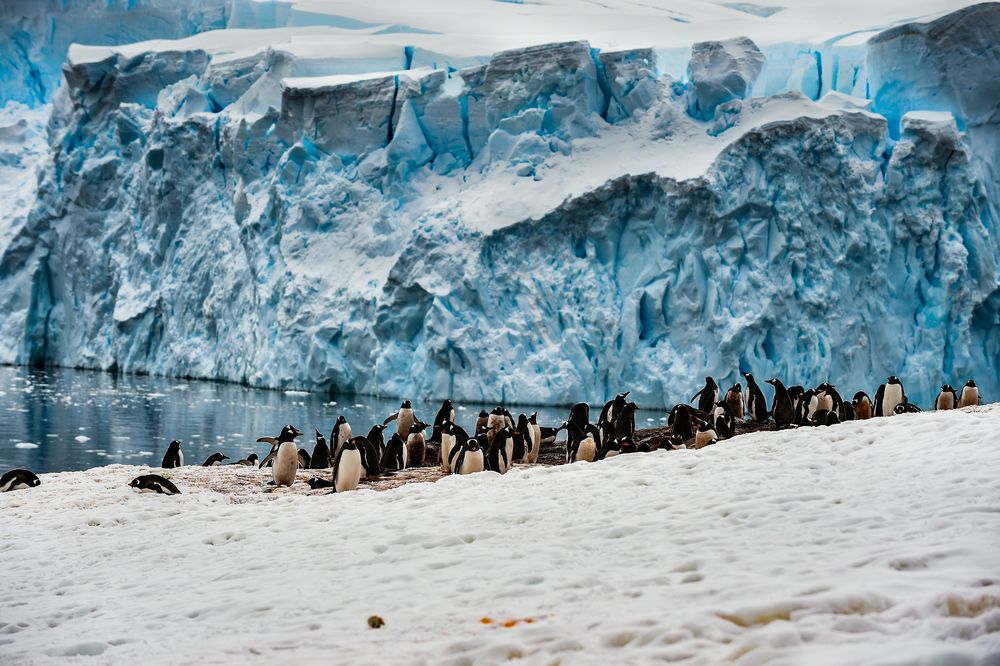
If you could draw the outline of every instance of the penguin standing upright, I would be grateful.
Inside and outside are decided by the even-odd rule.
[[[474,438],[470,438],[462,431],[456,431],[457,440],[455,446],[452,450],[449,464],[454,474],[465,475],[485,471],[485,454],[483,449],[486,439],[485,431]]]
[[[534,445],[534,430],[529,422],[526,414],[520,413],[518,419],[516,428],[516,432],[520,437],[523,449],[522,455],[518,457],[515,450],[515,462],[529,463]]]
[[[332,430],[330,440],[330,453],[331,459],[335,457],[340,448],[352,435],[352,429],[346,418],[341,414],[336,421]]]
[[[744,402],[741,383],[737,382],[728,390],[725,396],[725,404],[729,414],[734,418],[732,419],[743,420],[745,411]]]
[[[792,410],[792,402],[783,383],[778,378],[773,378],[765,382],[774,386],[775,394],[772,403],[772,412],[775,423],[782,428],[792,425],[794,417]]]
[[[475,426],[475,430],[474,434],[481,432],[488,427],[489,413],[485,410],[481,410],[477,418]]]
[[[381,466],[381,454],[373,443],[366,437],[360,436],[354,438],[358,448],[361,458],[362,469],[361,478],[376,478],[382,475],[384,471]]]
[[[383,425],[389,425],[387,424],[395,419],[397,432],[401,438],[407,437],[410,431],[414,418],[414,414],[410,400],[404,400],[401,404],[400,409],[394,414],[390,416],[384,421]]]
[[[184,465],[184,456],[181,448],[181,443],[177,440],[172,440],[169,445],[166,453],[160,466],[165,469],[169,469],[179,467]]]
[[[266,437],[258,438],[258,442],[272,443],[272,452],[261,464],[262,468],[269,458],[274,460],[272,471],[273,484],[291,486],[294,482],[299,461],[297,448],[294,441],[298,437],[302,435],[301,431],[291,425],[285,425],[277,438]]]
[[[908,402],[906,396],[903,386],[899,379],[895,376],[890,376],[887,381],[883,390],[881,401],[877,397],[876,413],[885,416],[889,416],[894,415],[896,406],[900,404]]]
[[[506,426],[506,417],[502,407],[497,406],[492,410],[488,416],[486,428],[490,438],[499,430]]]
[[[408,454],[406,445],[399,433],[394,433],[383,453],[381,463],[382,468],[386,470],[404,470],[407,466],[407,458]]]
[[[974,380],[970,379],[964,386],[962,390],[959,402],[959,407],[962,408],[970,406],[978,406],[980,403],[980,398],[978,388]]]
[[[590,423],[590,413],[589,404],[580,402],[574,405],[571,409],[568,421],[573,424],[582,432],[585,427]]]
[[[935,410],[948,410],[956,408],[959,403],[957,394],[954,388],[947,384],[943,384],[941,390],[935,400]]]
[[[332,476],[333,492],[343,492],[357,488],[364,471],[362,463],[362,455],[359,449],[359,440],[364,438],[358,437],[350,439],[339,448],[333,465]]]
[[[797,402],[793,400],[793,407],[795,410],[794,422],[800,425],[806,425],[810,423],[816,411],[819,411],[819,398],[816,389],[809,389],[800,396]]]
[[[672,411],[672,432],[681,437],[684,442],[693,439],[695,431],[695,426],[692,421],[692,408],[684,404],[677,404]]]
[[[719,400],[719,387],[710,375],[705,381],[705,386],[697,393],[691,399],[692,404],[698,398],[698,409],[707,413],[711,413],[715,405]]]
[[[529,425],[531,428],[532,437],[533,441],[532,448],[528,456],[527,462],[532,463],[532,464],[537,462],[542,442],[542,432],[541,427],[537,422],[537,412],[534,412],[529,418]]]
[[[374,424],[370,430],[367,436],[368,441],[375,447],[380,459],[383,453],[384,453],[385,445],[383,434],[386,426],[381,424]]]
[[[406,440],[407,458],[407,466],[412,467],[418,467],[423,465],[426,453],[426,443],[423,431],[429,426],[427,424],[415,419],[411,426],[411,430]]]
[[[635,402],[630,402],[617,411],[613,429],[612,438],[632,438],[635,434],[635,416],[639,406]],[[607,441],[607,438],[602,437],[602,441]]]
[[[440,450],[441,466],[441,470],[447,473],[452,472],[451,463],[452,457],[452,453],[459,442],[468,440],[469,436],[461,427],[452,422],[448,422],[444,426],[441,433]]]
[[[878,417],[883,416],[882,409],[883,396],[885,391],[885,384],[880,384],[874,395],[874,400],[872,401],[873,407],[873,416]]]
[[[702,422],[695,434],[694,443],[694,448],[699,449],[714,443],[718,440],[718,436],[715,430],[709,422]]]
[[[206,467],[215,466],[221,465],[223,460],[229,459],[229,457],[225,455],[220,452],[216,452],[210,456],[205,461],[202,466]]]
[[[605,404],[600,414],[598,421],[600,423],[614,423],[618,415],[626,406],[626,399],[630,392],[623,392],[618,394],[610,401]]]
[[[743,375],[747,382],[746,400],[747,402],[747,410],[753,422],[761,423],[767,420],[769,413],[765,397],[755,380],[752,374],[744,372]]]
[[[558,430],[567,430],[567,448],[566,459],[567,463],[571,463],[581,461],[593,462],[597,453],[598,446],[592,432],[584,432],[574,423],[566,420]]]
[[[455,412],[452,401],[449,398],[443,401],[442,405],[434,419],[431,437],[429,441],[437,443],[440,443],[440,435],[445,423],[455,421]]]
[[[26,469],[14,469],[0,476],[0,492],[6,492],[40,486],[40,480],[36,474]]]
[[[316,430],[316,443],[310,461],[310,469],[324,469],[331,466],[331,455],[324,436],[320,431]]]
[[[301,469],[309,469],[310,463],[310,454],[304,448],[300,448],[297,450],[298,468]]]
[[[793,410],[793,414],[798,415],[803,398],[806,392],[804,388],[800,385],[795,385],[787,388],[787,391],[792,402]]]
[[[509,427],[505,426],[497,431],[489,445],[489,449],[487,454],[486,469],[504,474],[509,470],[513,462],[513,444],[512,435],[513,433]]]
[[[735,417],[730,413],[728,405],[725,401],[720,401],[716,406],[713,414],[713,418],[711,423],[717,435],[721,439],[727,439],[735,436]]]
[[[856,420],[866,420],[873,417],[873,408],[871,400],[865,392],[859,390],[855,395],[852,401]]]

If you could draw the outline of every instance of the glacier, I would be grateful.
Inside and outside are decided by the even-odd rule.
[[[813,383],[829,378],[852,391],[890,373],[902,377],[912,398],[928,401],[940,383],[974,377],[987,397],[1000,390],[1000,240],[997,200],[999,4],[977,5],[880,30],[857,28],[799,41],[770,38],[762,26],[797,9],[766,15],[712,6],[748,17],[737,34],[677,22],[678,36],[636,47],[554,32],[550,41],[511,30],[477,44],[438,33],[402,8],[392,17],[311,13],[292,2],[176,3],[168,21],[139,21],[161,3],[122,4],[121,30],[96,45],[72,45],[71,21],[18,23],[22,43],[55,45],[28,51],[44,67],[13,69],[10,53],[0,53],[8,106],[0,121],[0,171],[19,198],[0,217],[0,361],[219,379],[261,386],[482,401],[562,403],[606,398],[627,386],[645,407],[685,400],[701,375],[737,382],[739,369]],[[67,14],[92,12],[100,3],[65,2]]]

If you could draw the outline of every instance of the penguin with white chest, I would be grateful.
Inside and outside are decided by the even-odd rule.
[[[336,421],[332,430],[330,440],[330,454],[331,460],[335,457],[340,447],[350,439],[352,435],[352,430],[350,425],[342,414]]]
[[[453,474],[465,475],[484,471],[486,461],[483,446],[486,442],[485,432],[474,438],[464,437],[464,431],[456,432],[457,441],[451,453],[450,466]]]
[[[980,403],[979,391],[975,381],[970,379],[964,386],[962,390],[959,402],[959,407],[962,408],[972,406],[978,406]]]
[[[216,452],[206,459],[202,466],[206,467],[222,465],[222,461],[229,459],[229,457],[220,452]]]
[[[0,492],[6,492],[36,487],[40,485],[40,481],[37,475],[26,469],[14,469],[0,476]]]
[[[407,467],[418,467],[423,465],[426,454],[426,444],[424,431],[429,425],[418,420],[416,420],[412,423],[410,432],[406,440],[407,458]]]
[[[181,449],[181,443],[177,440],[170,441],[170,443],[160,466],[165,469],[170,469],[182,466],[184,465],[184,455]]]
[[[513,462],[513,449],[512,430],[506,426],[496,432],[492,440],[489,444],[489,449],[486,462],[486,468],[504,475],[510,468]]]
[[[154,493],[168,495],[175,495],[180,494],[179,489],[169,480],[161,476],[153,474],[139,476],[130,481],[128,485],[141,493]]]
[[[737,382],[727,392],[724,401],[728,412],[733,419],[742,421],[744,417],[745,409],[743,394],[741,384]]]
[[[895,409],[897,405],[908,402],[906,396],[903,386],[899,379],[895,376],[890,376],[887,381],[882,392],[880,401],[877,398],[876,413],[885,416],[890,416],[895,414]]]
[[[868,395],[863,391],[859,391],[855,395],[852,401],[855,417],[858,420],[866,420],[873,417],[873,407],[872,402]]]
[[[529,418],[529,423],[532,443],[526,462],[531,463],[537,462],[542,442],[542,432],[541,427],[537,422],[537,412],[534,412]]]
[[[401,438],[406,438],[409,434],[415,417],[410,400],[404,400],[401,404],[400,409],[394,414],[385,419],[383,425],[387,425],[392,421],[396,421],[396,429]]]
[[[356,437],[345,442],[338,452],[333,465],[332,478],[332,492],[337,493],[356,489],[365,471],[362,460],[362,453],[359,447],[360,440],[365,439],[361,437]]]
[[[566,421],[560,426],[559,430],[567,430],[566,462],[571,463],[581,461],[593,462],[597,454],[598,446],[592,431],[585,431],[580,429],[577,424]],[[588,428],[593,428],[593,426],[588,425]]]
[[[440,443],[441,433],[446,423],[455,421],[456,413],[451,399],[445,399],[434,419],[431,437],[429,441]]]
[[[457,441],[457,431],[462,429],[453,422],[446,422],[442,427],[440,434],[440,470],[446,473],[451,473],[451,455]],[[465,440],[469,436],[465,434]]]
[[[257,442],[264,442],[272,444],[272,453],[260,464],[262,468],[269,458],[273,460],[272,475],[274,485],[281,486],[290,486],[294,483],[299,462],[298,451],[294,440],[303,434],[297,428],[291,425],[286,425],[276,438],[266,437],[259,438]]]
[[[941,389],[935,400],[935,410],[950,410],[956,408],[959,403],[957,393],[954,388],[947,384],[943,384]]]
[[[752,374],[744,372],[743,375],[747,382],[746,401],[747,411],[754,422],[761,423],[767,420],[769,412],[764,394],[756,382]]]

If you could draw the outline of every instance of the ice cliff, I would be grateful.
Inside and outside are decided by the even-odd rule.
[[[230,28],[242,22],[274,29],[224,32],[113,48],[73,47],[63,68],[63,86],[21,98],[37,106],[52,99],[46,146],[30,207],[0,231],[0,362],[66,365],[390,395],[535,402],[592,400],[628,386],[646,406],[684,400],[700,376],[734,381],[737,368],[811,383],[830,378],[852,391],[892,372],[903,377],[912,396],[927,400],[939,383],[975,376],[987,396],[1000,391],[1000,233],[997,210],[999,4],[978,5],[926,23],[897,26],[852,49],[850,76],[742,37],[698,42],[683,70],[667,64],[675,53],[654,48],[603,48],[572,40],[505,50],[485,58],[469,52],[444,58],[431,46],[399,48],[375,39],[337,49],[343,26],[304,36],[283,3],[194,4]],[[27,155],[27,132],[1,129]]]

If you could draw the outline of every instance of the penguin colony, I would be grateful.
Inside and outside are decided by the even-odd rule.
[[[640,442],[636,438],[635,416],[639,406],[627,400],[629,392],[620,393],[606,403],[593,423],[588,403],[574,404],[566,420],[556,428],[538,425],[537,414],[520,414],[517,419],[503,406],[479,413],[470,432],[457,423],[453,401],[445,400],[430,424],[418,419],[408,399],[381,424],[374,424],[365,436],[355,436],[344,415],[337,418],[328,441],[318,429],[312,454],[295,442],[304,434],[293,425],[285,425],[277,436],[257,439],[272,448],[262,461],[255,452],[232,464],[271,469],[271,486],[293,486],[298,469],[331,470],[327,478],[318,475],[306,481],[311,488],[329,488],[332,494],[356,489],[362,479],[375,479],[411,467],[438,465],[443,473],[464,475],[490,470],[504,475],[515,464],[536,464],[543,445],[553,444],[559,431],[566,431],[564,463],[592,462],[627,453],[694,448],[699,449],[735,435],[738,421],[781,428],[834,425],[843,421],[868,419],[922,411],[908,400],[901,380],[891,375],[871,396],[860,390],[848,401],[828,382],[809,389],[799,385],[787,386],[776,377],[764,382],[774,388],[770,405],[752,374],[743,372],[747,390],[738,382],[723,393],[712,377],[706,378],[704,387],[693,396],[690,404],[678,404],[668,411],[668,434]],[[933,410],[946,410],[978,405],[982,402],[974,379],[967,381],[960,392],[945,383],[934,401]],[[168,479],[155,473],[138,476],[127,485],[138,491],[172,495],[182,492]],[[0,493],[40,486],[39,478],[27,469],[14,469],[0,477]],[[172,440],[160,465],[165,470],[185,465],[180,440]],[[206,467],[222,465],[229,457],[218,451],[201,463]]]

